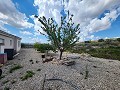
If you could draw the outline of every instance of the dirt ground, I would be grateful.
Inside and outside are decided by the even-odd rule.
[[[43,82],[46,74],[46,79],[44,85],[44,90],[120,90],[120,61],[116,60],[111,60],[99,58],[89,57],[82,57],[81,55],[77,54],[66,54],[64,53],[63,57],[69,57],[69,59],[74,61],[77,63],[76,64],[72,66],[68,66],[56,64],[51,62],[42,63],[41,53],[38,52],[33,49],[22,49],[20,52],[20,54],[12,60],[8,61],[2,68],[3,72],[2,78],[0,78],[0,90],[4,90],[7,88],[9,88],[11,90],[43,90]],[[33,77],[31,77],[23,81],[20,78],[26,74],[26,71],[30,71],[34,72],[34,73]],[[20,65],[23,67],[19,69],[11,73],[9,72],[11,68],[15,66],[16,65]],[[86,74],[87,74],[87,78],[85,79]],[[31,61],[32,59],[32,63]]]

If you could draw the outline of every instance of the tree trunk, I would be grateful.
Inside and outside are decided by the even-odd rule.
[[[63,50],[60,50],[60,55],[59,59],[61,60],[63,52]]]

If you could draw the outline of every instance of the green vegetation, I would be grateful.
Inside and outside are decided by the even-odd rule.
[[[4,90],[10,90],[10,88],[9,87],[5,87]]]
[[[17,81],[16,80],[12,80],[11,83],[12,84],[16,83]]]
[[[41,71],[41,69],[37,69],[37,71]]]
[[[5,77],[5,75],[1,75],[3,76],[0,76],[0,80]]]
[[[20,65],[16,65],[12,67],[9,71],[9,73],[15,72],[14,71],[19,69],[23,67]]]
[[[23,81],[31,77],[35,74],[33,71],[26,71],[26,74],[25,75],[21,77],[22,82]]]
[[[83,42],[78,44],[76,44],[76,46],[72,49],[69,51],[76,53],[81,53],[79,54],[83,53],[87,53],[94,57],[103,58],[107,59],[111,59],[120,60],[120,54],[119,56],[120,52],[120,43],[118,39],[119,38],[115,39],[105,39],[107,40],[101,39],[97,41],[91,41],[88,43]]]
[[[21,48],[33,48],[33,44],[27,43],[21,43]]]
[[[54,52],[54,49],[52,45],[48,44],[42,44],[36,43],[35,42],[34,47],[36,50],[42,52],[40,53],[45,53],[46,51],[53,50]]]
[[[46,19],[43,15],[43,17],[39,17],[35,15],[35,16],[42,25],[41,27],[42,29],[46,34],[43,33],[39,31],[42,35],[46,36],[53,46],[54,47],[60,51],[60,54],[59,59],[61,60],[62,55],[65,50],[67,50],[75,45],[75,43],[79,41],[79,36],[78,38],[80,31],[80,27],[79,29],[80,24],[74,24],[72,19],[73,17],[73,15],[69,15],[70,14],[68,10],[68,15],[69,16],[61,16],[61,21],[59,26],[53,18]]]
[[[9,82],[9,80],[6,80],[1,83],[4,84],[5,84]]]

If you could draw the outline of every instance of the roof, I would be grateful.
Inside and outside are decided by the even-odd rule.
[[[1,30],[0,31],[0,35],[2,35],[13,38],[17,38],[17,39],[21,40],[21,38],[17,36],[10,34]]]

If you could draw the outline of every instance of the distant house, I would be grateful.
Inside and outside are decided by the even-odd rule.
[[[0,53],[4,53],[11,54],[11,49],[12,51],[12,53],[13,55],[20,51],[21,47],[21,38],[11,34],[5,32],[1,30],[0,31]]]

